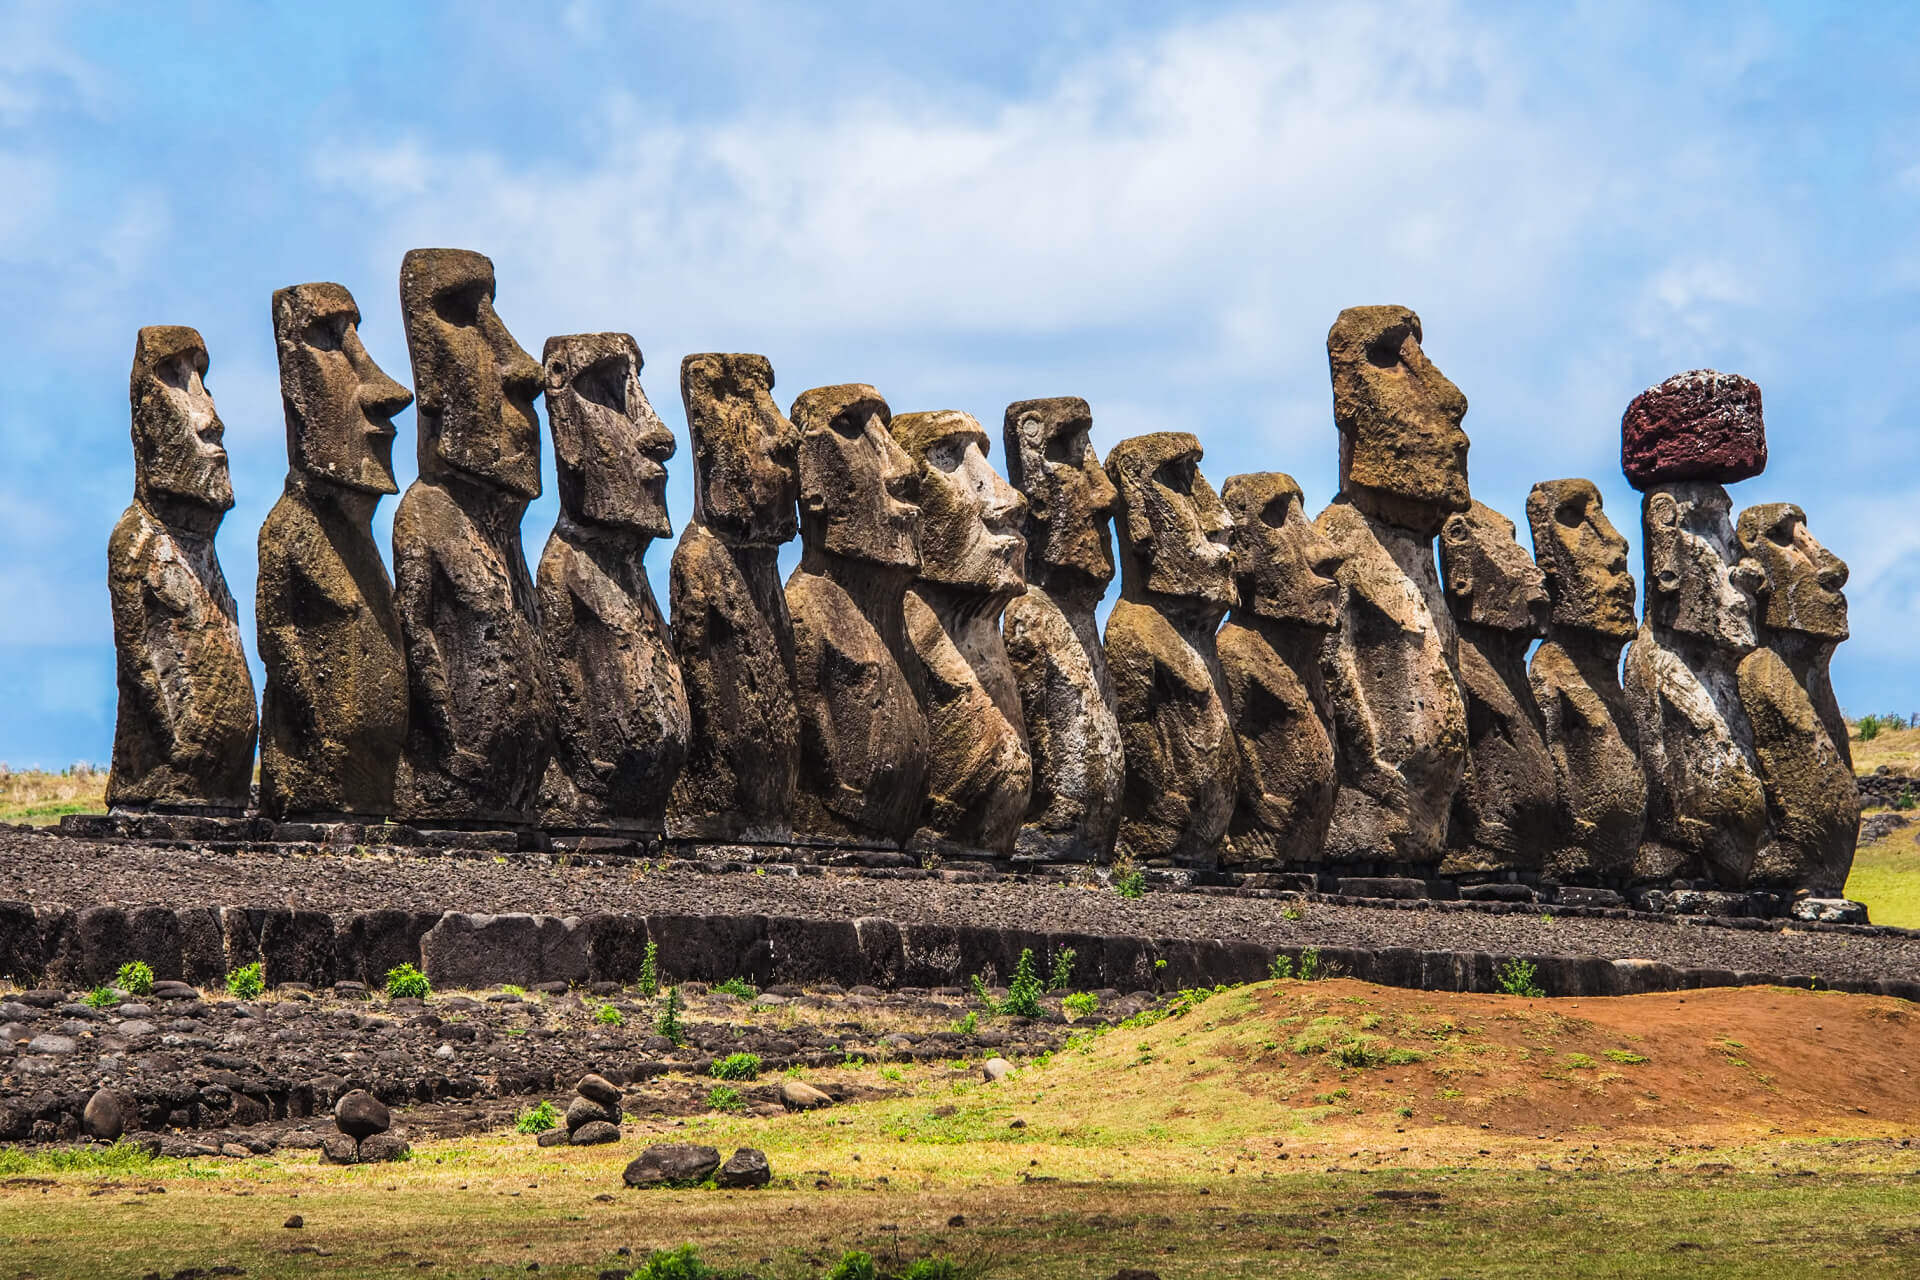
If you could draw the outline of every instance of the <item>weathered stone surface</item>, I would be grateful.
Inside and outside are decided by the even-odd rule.
[[[574,1088],[580,1096],[609,1109],[614,1109],[616,1120],[622,1100],[620,1089],[598,1073],[589,1073],[581,1078]]]
[[[391,1114],[385,1103],[365,1090],[355,1089],[341,1096],[336,1102],[333,1110],[335,1123],[340,1132],[353,1138],[358,1142],[388,1130],[391,1125]]]
[[[474,989],[510,983],[528,988],[545,981],[582,982],[587,977],[589,932],[576,918],[518,913],[486,914],[448,912],[421,940],[422,967],[435,988]]]
[[[908,848],[917,853],[1010,855],[1025,815],[1031,783],[1031,763],[1014,673],[1001,637],[1000,618],[1006,602],[1025,591],[1024,498],[994,471],[988,459],[990,440],[976,419],[957,410],[899,414],[889,430],[919,470],[920,570],[903,600],[908,656],[904,668],[919,700],[928,734],[925,804]]]
[[[1637,729],[1618,676],[1620,648],[1634,633],[1635,582],[1627,567],[1627,543],[1605,517],[1599,492],[1589,480],[1569,479],[1536,483],[1526,503],[1536,562],[1544,574],[1552,608],[1547,637],[1536,650],[1528,673],[1555,768],[1557,787],[1557,843],[1543,862],[1542,871],[1560,879],[1623,881],[1631,874],[1644,830],[1647,784],[1639,758]]]
[[[588,1121],[570,1132],[568,1139],[570,1145],[579,1146],[598,1145],[616,1143],[621,1139],[621,1131],[617,1124],[604,1120]]]
[[[408,735],[396,793],[398,811],[413,820],[526,822],[552,751],[554,715],[536,612],[536,596],[521,546],[520,523],[527,503],[540,494],[539,425],[533,402],[541,391],[541,369],[510,335],[494,309],[494,275],[490,259],[467,250],[425,249],[408,252],[401,269],[401,295],[417,401],[419,476],[400,501],[392,527],[397,602],[407,656],[409,685]]]
[[[834,1101],[828,1094],[802,1081],[787,1078],[782,1080],[779,1087],[782,1104],[789,1110],[801,1111],[831,1107]]]
[[[924,797],[928,741],[925,721],[904,671],[904,593],[919,567],[918,470],[889,434],[890,410],[872,386],[849,384],[805,391],[795,401],[789,415],[801,433],[799,459],[802,560],[786,584],[795,640],[795,692],[800,724],[800,764],[793,823],[796,840],[810,843],[896,848],[916,828]]]
[[[1456,636],[1435,572],[1432,540],[1447,516],[1468,508],[1466,398],[1424,355],[1419,317],[1402,306],[1345,309],[1330,330],[1327,342],[1340,447],[1341,493],[1316,522],[1341,559],[1342,620],[1323,648],[1322,664],[1334,710],[1338,793],[1325,856],[1329,863],[1385,863],[1416,872],[1432,869],[1442,857],[1451,802],[1465,770],[1468,744],[1464,707],[1453,670]]]
[[[1203,450],[1191,434],[1163,432],[1123,440],[1110,452],[1105,467],[1118,492],[1123,523],[1121,543],[1122,595],[1109,616],[1104,645],[1115,693],[1127,769],[1118,849],[1137,860],[1170,858],[1187,865],[1214,865],[1237,795],[1238,749],[1226,705],[1215,634],[1222,616],[1236,601],[1230,537],[1233,522],[1198,468]]]
[[[323,819],[344,815],[384,817],[393,813],[396,771],[407,733],[407,675],[393,586],[372,536],[371,520],[381,496],[398,492],[392,468],[393,419],[414,397],[377,367],[358,336],[359,310],[347,289],[334,283],[313,283],[278,290],[273,297],[273,315],[288,439],[289,470],[285,490],[260,529],[256,611],[257,641],[266,676],[261,723],[261,808],[276,819]]]
[[[1804,511],[1791,503],[1750,506],[1741,513],[1736,530],[1741,549],[1764,573],[1758,593],[1761,646],[1742,660],[1737,672],[1740,700],[1750,723],[1774,837],[1757,858],[1749,881],[1754,887],[1783,893],[1806,892],[1817,898],[1841,898],[1856,848],[1860,819],[1859,793],[1853,779],[1848,732],[1832,689],[1827,669],[1836,646],[1849,635],[1846,597],[1847,567],[1807,531]]]
[[[1234,522],[1233,542],[1238,603],[1217,637],[1218,651],[1239,754],[1239,789],[1224,857],[1237,866],[1318,864],[1332,817],[1337,788],[1332,739],[1332,709],[1319,661],[1322,644],[1340,620],[1339,556],[1306,516],[1302,491],[1291,477],[1277,472],[1230,476],[1221,493]]]
[[[1455,797],[1443,874],[1537,871],[1554,838],[1557,795],[1556,774],[1527,672],[1527,648],[1546,635],[1551,608],[1542,572],[1516,540],[1514,522],[1475,501],[1467,512],[1448,517],[1439,539],[1442,584],[1459,633],[1456,672],[1466,707],[1470,767]]]
[[[719,1152],[713,1147],[694,1144],[672,1143],[649,1146],[624,1169],[623,1180],[627,1185],[642,1188],[658,1186],[683,1186],[696,1185],[704,1181],[718,1169],[721,1163]]]
[[[198,331],[182,326],[152,326],[140,329],[129,382],[136,495],[109,537],[108,580],[116,650],[118,712],[106,801],[111,805],[243,809],[248,803],[257,728],[254,693],[233,602],[216,555],[214,535],[234,501],[220,418],[204,382],[209,356]]]
[[[771,1178],[770,1164],[764,1152],[754,1148],[740,1148],[722,1165],[715,1176],[716,1183],[720,1188],[739,1189],[757,1188],[767,1185]]]
[[[129,1100],[114,1090],[98,1089],[88,1098],[82,1117],[82,1130],[88,1137],[110,1143],[116,1141],[128,1127],[129,1119],[138,1124],[138,1108],[128,1106]]]
[[[651,541],[672,532],[665,502],[666,462],[675,452],[673,437],[654,412],[638,380],[643,358],[631,335],[602,333],[550,338],[545,345],[546,401],[555,447],[561,513],[540,560],[537,587],[556,721],[555,748],[540,795],[541,824],[553,830],[612,829],[653,833],[663,831],[667,799],[689,748],[689,713],[677,658],[642,562]]]
[[[1744,377],[1707,370],[1696,370],[1674,376],[1640,394],[1630,403],[1622,419],[1622,469],[1630,483],[1641,490],[1666,483],[1691,480],[1730,483],[1761,474],[1767,463],[1761,388]]]
[[[621,1119],[618,1101],[609,1104],[581,1095],[572,1099],[565,1113],[565,1125],[569,1132],[574,1132],[591,1123],[602,1122],[617,1125]]]
[[[1767,834],[1766,804],[1751,732],[1738,695],[1737,666],[1756,644],[1751,591],[1762,577],[1756,564],[1740,559],[1726,490],[1710,480],[1660,484],[1643,495],[1647,606],[1639,631],[1627,654],[1623,681],[1638,729],[1640,751],[1648,782],[1648,842],[1636,872],[1645,881],[1704,876],[1730,888],[1744,885]]]
[[[681,389],[694,456],[694,515],[672,557],[670,583],[673,635],[690,712],[689,754],[670,799],[667,830],[677,838],[723,841],[782,842],[790,838],[798,764],[799,720],[793,692],[794,630],[777,570],[778,549],[797,533],[798,431],[773,401],[774,372],[764,355],[705,353],[686,356],[681,365]]]
[[[1011,403],[1004,414],[1003,437],[1009,480],[1026,495],[1026,592],[1006,604],[1002,631],[1020,700],[1033,768],[1027,814],[1015,843],[1017,858],[1100,863],[1110,859],[1117,836],[1125,773],[1115,694],[1094,612],[1115,571],[1110,524],[1118,494],[1091,446],[1091,408],[1077,396]]]

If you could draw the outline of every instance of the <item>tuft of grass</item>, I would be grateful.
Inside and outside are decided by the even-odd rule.
[[[1080,1018],[1090,1016],[1097,1011],[1099,1003],[1098,996],[1090,992],[1078,992],[1063,997],[1062,1004],[1064,1013],[1069,1024]]]
[[[521,1111],[515,1119],[514,1127],[517,1132],[523,1134],[538,1134],[555,1128],[561,1123],[561,1115],[551,1101],[542,1099],[536,1106]]]
[[[226,991],[238,999],[252,999],[261,995],[265,989],[262,964],[257,961],[230,970],[225,979]]]
[[[594,1014],[594,1020],[596,1024],[613,1026],[620,1026],[624,1024],[624,1016],[621,1011],[611,1003],[602,1003]]]
[[[1616,1063],[1628,1065],[1644,1064],[1649,1060],[1646,1056],[1622,1049],[1605,1050],[1603,1056]]]
[[[706,1101],[710,1109],[723,1112],[738,1112],[744,1110],[745,1104],[740,1091],[729,1085],[715,1085],[708,1093]]]
[[[431,991],[428,979],[420,970],[410,963],[404,963],[386,972],[385,991],[390,998],[416,998],[423,999],[429,996]]]
[[[1124,899],[1135,900],[1144,896],[1147,885],[1144,871],[1136,867],[1117,873],[1112,881],[1115,892]]]
[[[713,1078],[731,1081],[745,1080],[749,1081],[757,1079],[761,1072],[763,1063],[759,1055],[752,1052],[737,1052],[715,1060],[710,1067],[710,1073]]]
[[[704,1262],[697,1247],[688,1242],[670,1250],[657,1250],[652,1252],[639,1268],[630,1273],[629,1280],[722,1280],[722,1274]]]
[[[737,996],[750,1000],[758,996],[759,992],[757,987],[736,976],[727,979],[715,985],[712,990]]]
[[[111,988],[102,986],[92,989],[83,999],[83,1003],[94,1009],[104,1009],[119,1004],[119,998]]]
[[[144,961],[134,960],[120,965],[113,984],[130,995],[143,996],[151,994],[154,982],[154,975],[151,966]]]
[[[969,1010],[959,1019],[954,1022],[952,1029],[956,1033],[964,1035],[971,1035],[977,1031],[979,1020],[977,1011]]]

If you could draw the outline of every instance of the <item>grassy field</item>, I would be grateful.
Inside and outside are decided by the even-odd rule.
[[[35,825],[52,825],[68,813],[105,812],[106,773],[78,764],[58,773],[38,770],[13,771],[0,764],[0,822]]]

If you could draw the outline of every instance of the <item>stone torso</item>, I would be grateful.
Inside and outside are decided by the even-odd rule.
[[[1032,764],[1032,787],[1026,818],[1016,841],[1016,856],[1057,861],[1107,861],[1117,835],[1126,772],[1114,693],[1092,608],[1068,607],[1043,587],[1031,583],[1026,593],[1007,604],[1002,635],[1024,718]]]
[[[1544,861],[1542,872],[1579,883],[1622,883],[1632,872],[1644,828],[1647,788],[1638,753],[1635,724],[1616,675],[1618,644],[1577,636],[1549,637],[1535,651],[1529,672],[1535,698],[1540,710],[1558,785],[1558,845]]]
[[[1278,624],[1258,619],[1243,622],[1237,615],[1223,627],[1216,642],[1239,751],[1239,792],[1224,857],[1238,866],[1317,866],[1333,812],[1337,785],[1331,729],[1332,711],[1318,662],[1319,635],[1289,635]]]
[[[1512,633],[1462,625],[1458,649],[1459,684],[1465,700],[1470,763],[1455,800],[1445,873],[1538,871],[1553,837],[1557,789],[1554,765],[1523,659],[1527,640]]]
[[[1743,659],[1738,671],[1739,692],[1753,731],[1761,774],[1767,788],[1774,839],[1761,851],[1752,870],[1753,885],[1782,893],[1806,887],[1817,896],[1839,896],[1844,889],[1856,847],[1860,813],[1845,727],[1827,679],[1824,654],[1799,675],[1774,648],[1761,647]]]

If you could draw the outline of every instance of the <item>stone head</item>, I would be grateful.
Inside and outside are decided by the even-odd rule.
[[[695,516],[727,542],[743,546],[775,547],[792,540],[797,530],[799,432],[773,400],[774,373],[767,358],[756,354],[699,353],[684,357],[681,367],[681,389],[694,455]]]
[[[920,548],[920,579],[971,592],[1011,597],[1025,591],[1026,542],[1021,530],[1027,507],[1024,497],[995,472],[988,458],[991,443],[980,423],[970,415],[952,410],[900,414],[891,420],[890,433],[919,468]]]
[[[1716,646],[1736,652],[1750,651],[1755,642],[1752,595],[1764,575],[1757,564],[1740,556],[1732,520],[1731,501],[1724,487],[1713,481],[1680,481],[1657,486],[1643,495],[1643,529],[1648,618],[1656,625],[1705,640]]]
[[[392,458],[395,430],[391,419],[413,402],[412,393],[384,373],[369,354],[357,333],[360,312],[348,289],[333,283],[308,283],[275,291],[272,308],[291,466],[307,475],[367,494],[397,493]]]
[[[1340,433],[1340,476],[1342,493],[1364,512],[1393,525],[1434,536],[1448,515],[1466,511],[1470,500],[1467,473],[1468,438],[1461,425],[1468,406],[1466,396],[1424,356],[1419,316],[1401,306],[1369,306],[1343,310],[1327,336],[1336,423]]]
[[[1111,450],[1104,466],[1118,493],[1122,519],[1123,589],[1136,599],[1142,591],[1227,608],[1237,603],[1231,536],[1234,522],[1198,468],[1203,452],[1195,436],[1181,432],[1159,432],[1123,440]]]
[[[1303,491],[1292,477],[1282,473],[1254,473],[1231,476],[1220,493],[1233,522],[1232,542],[1239,606],[1255,615],[1319,630],[1331,630],[1338,623],[1342,592],[1336,578],[1341,556],[1305,513]]]
[[[1007,406],[1002,427],[1009,481],[1027,497],[1028,578],[1037,582],[1058,580],[1103,591],[1115,572],[1110,521],[1117,505],[1117,491],[1101,465],[1090,441],[1091,413],[1087,402],[1077,396],[1020,401]]]
[[[129,383],[137,497],[146,502],[181,503],[221,514],[235,504],[227,454],[222,444],[224,429],[204,380],[209,365],[208,352],[198,331],[186,326],[148,326],[139,330]]]
[[[586,525],[618,529],[654,538],[672,533],[665,500],[666,462],[675,452],[674,438],[653,410],[638,380],[644,360],[635,340],[625,333],[592,333],[548,338],[543,349],[546,402],[556,458],[556,477],[562,508],[570,518]]]
[[[1788,502],[1751,505],[1738,516],[1737,535],[1741,549],[1765,574],[1757,594],[1762,611],[1761,620],[1767,629],[1839,641],[1849,637],[1847,602],[1842,590],[1848,578],[1847,565],[1809,534],[1802,509]]]
[[[1514,523],[1503,515],[1475,501],[1466,512],[1450,515],[1441,530],[1438,552],[1444,588],[1451,612],[1458,621],[1537,638],[1545,635],[1552,613],[1543,571],[1516,539]]]
[[[890,434],[891,411],[876,389],[866,384],[843,384],[804,391],[793,403],[789,415],[800,434],[798,458],[801,534],[806,548],[879,566],[910,570],[919,569],[919,470]]]
[[[1627,564],[1628,543],[1607,520],[1598,488],[1586,479],[1564,479],[1534,484],[1526,502],[1536,563],[1544,575],[1551,602],[1551,622],[1554,627],[1586,631],[1625,641],[1636,633],[1635,583]]]
[[[401,270],[401,301],[418,404],[420,471],[435,476],[450,468],[527,500],[541,493],[539,426],[533,403],[542,390],[541,368],[516,342],[494,310],[495,280],[492,262],[480,253],[453,249],[416,249],[406,253]]]

